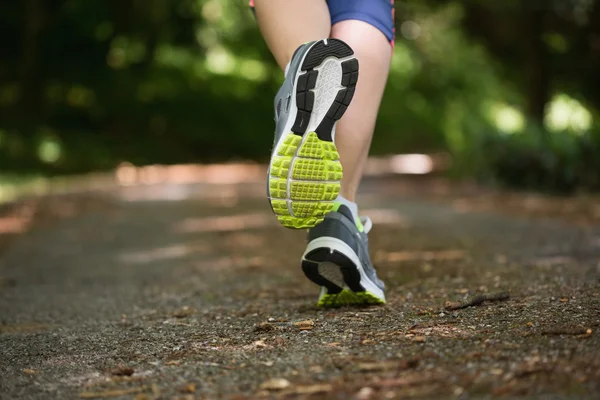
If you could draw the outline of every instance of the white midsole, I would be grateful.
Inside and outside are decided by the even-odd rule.
[[[319,65],[313,69],[319,72],[315,88],[310,90],[314,93],[314,102],[310,120],[307,128],[307,132],[311,132],[315,131],[324,118],[334,102],[339,91],[344,88],[341,84],[343,72],[341,63],[342,61],[334,57],[328,57]],[[324,69],[331,63],[335,63],[335,67],[327,70],[331,77],[324,76]]]
[[[358,256],[351,247],[341,240],[333,237],[322,237],[313,240],[309,243],[305,252],[302,257],[302,260],[306,260],[306,255],[312,251],[319,248],[329,248],[330,252],[337,251],[343,254],[353,262],[360,274],[360,284],[364,289],[384,301],[385,301],[385,294],[378,286],[369,279],[364,270]]]

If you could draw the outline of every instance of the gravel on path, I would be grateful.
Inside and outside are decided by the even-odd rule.
[[[306,233],[279,228],[262,196],[263,186],[255,184],[133,187],[110,194],[102,207],[89,207],[75,215],[38,226],[11,240],[0,254],[0,399],[206,399],[301,398],[344,399],[543,397],[547,395],[574,398],[600,398],[600,228],[551,219],[458,210],[449,203],[381,195],[394,181],[366,181],[361,201],[362,211],[375,222],[370,241],[373,260],[388,287],[388,304],[382,307],[321,310],[314,306],[319,290],[303,277],[299,264]]]

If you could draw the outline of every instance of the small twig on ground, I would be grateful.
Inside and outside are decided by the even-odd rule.
[[[396,388],[409,386],[430,385],[436,384],[443,381],[448,377],[444,374],[436,373],[416,373],[405,376],[396,378],[386,379],[381,380],[373,385],[382,388]]]
[[[445,310],[451,311],[479,305],[486,301],[503,301],[509,299],[510,296],[508,292],[504,291],[500,292],[488,293],[474,296],[462,301],[447,301],[444,306]]]
[[[550,373],[550,374],[554,372],[554,367],[552,366],[537,366],[539,367],[534,367],[532,368],[519,370],[514,373],[515,378],[520,378],[539,373]]]
[[[80,398],[84,399],[103,398],[118,397],[126,395],[131,394],[139,393],[144,391],[147,389],[144,387],[140,387],[138,388],[134,388],[122,390],[112,390],[100,392],[81,392],[79,395]]]
[[[133,368],[122,366],[120,366],[110,370],[110,374],[114,376],[129,376],[133,375],[135,371],[134,370]]]
[[[543,335],[584,335],[588,336],[592,334],[592,329],[588,328],[576,327],[572,327],[566,326],[564,327],[559,327],[551,329],[544,330],[540,333]]]
[[[224,369],[228,370],[232,370],[236,368],[234,367],[225,365],[217,363],[211,362],[202,362],[201,364],[207,367],[215,367]]]

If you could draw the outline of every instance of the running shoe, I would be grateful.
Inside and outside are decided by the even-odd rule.
[[[375,269],[371,262],[369,255],[367,235],[372,226],[370,219],[364,217],[359,221],[354,221],[349,208],[341,204],[338,209],[328,214],[321,223],[309,231],[309,242],[306,250],[302,258],[302,268],[306,276],[322,288],[317,305],[321,307],[338,307],[346,305],[363,305],[382,304],[386,302],[384,291],[386,286],[377,276]]]
[[[344,114],[353,97],[358,77],[358,62],[352,49],[343,41],[335,39],[326,39],[307,43],[297,49],[286,71],[286,78],[275,98],[275,113],[276,129],[273,149],[269,166],[267,193],[273,211],[283,226],[298,229],[315,227],[332,210],[340,189],[342,177],[342,167],[334,140],[336,123]]]

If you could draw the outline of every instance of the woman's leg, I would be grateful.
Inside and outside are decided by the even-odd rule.
[[[376,120],[388,75],[392,53],[392,49],[388,39],[379,29],[366,22],[353,19],[338,22],[331,28],[330,15],[327,3],[323,0],[255,0],[255,8],[258,22],[262,33],[275,58],[282,69],[287,65],[296,49],[304,43],[329,37],[338,38],[349,44],[359,61],[360,70],[359,79],[352,102],[336,128],[336,141],[344,172],[341,193],[349,201],[354,202],[370,147]]]
[[[339,152],[344,173],[342,183],[341,194],[347,199],[354,202],[367,158],[380,105],[389,71],[392,54],[392,47],[384,34],[372,25],[358,20],[346,20],[337,23],[333,26],[331,37],[342,40],[352,47],[359,62],[360,71],[355,93],[353,99],[344,116],[339,122],[336,129],[336,143]]]
[[[262,34],[266,42],[280,67],[284,70],[296,49],[301,45],[307,42],[321,40],[330,36],[331,28],[331,20],[329,10],[325,0],[255,0],[255,9],[258,23]]]

